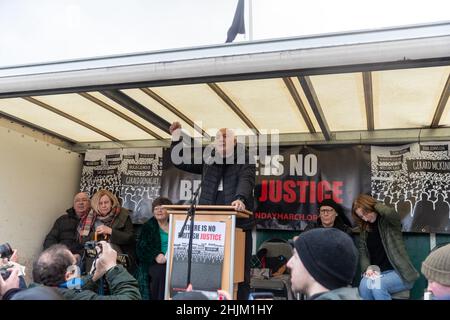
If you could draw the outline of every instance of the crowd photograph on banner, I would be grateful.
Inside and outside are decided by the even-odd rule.
[[[450,300],[450,41],[449,0],[409,1],[407,7],[389,1],[323,1],[307,3],[293,0],[162,1],[41,1],[0,1],[0,47],[9,50],[0,50],[0,204],[0,300],[137,300],[145,307],[163,308],[167,315],[208,317],[229,316],[277,317],[285,306],[307,305],[314,300],[359,300],[372,310],[374,300],[389,300],[392,307],[407,301]],[[189,300],[222,300],[221,308]]]

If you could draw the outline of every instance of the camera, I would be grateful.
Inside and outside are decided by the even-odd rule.
[[[84,243],[84,248],[88,257],[94,258],[98,256],[102,251],[102,247],[100,243],[96,241],[88,241]],[[100,249],[98,253],[96,247],[99,247]]]
[[[11,267],[13,266],[5,265],[7,266],[4,266],[0,267],[0,274],[3,279],[4,280],[8,279],[11,273],[11,271],[6,270]]]
[[[0,258],[5,258],[9,259],[13,254],[13,251],[9,243],[5,243],[5,244],[0,245]]]
[[[100,242],[96,241],[89,241],[85,242],[84,247],[87,256],[91,258],[98,258],[98,257],[102,252],[102,246]],[[128,254],[119,254],[118,252],[117,259],[117,263],[123,265],[127,269],[130,265],[130,258]],[[97,251],[96,247],[99,247],[100,249],[101,250]]]
[[[101,249],[101,244],[99,242],[95,241],[89,241],[85,242],[84,246],[85,250],[94,250],[98,245]]]

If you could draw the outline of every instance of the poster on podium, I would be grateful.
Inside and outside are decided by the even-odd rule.
[[[191,282],[195,290],[215,291],[221,288],[222,271],[224,258],[225,236],[226,226],[225,222],[195,221],[194,228],[192,251],[191,276]],[[181,237],[178,236],[183,226],[183,221],[176,221],[173,248],[173,259],[171,277],[171,290],[173,294],[179,291],[185,291],[187,283],[189,234],[190,234],[190,222],[188,221]]]

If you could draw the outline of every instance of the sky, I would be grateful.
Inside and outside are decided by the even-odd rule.
[[[103,56],[198,46],[221,44],[225,42],[227,31],[233,18],[237,0],[38,0],[0,0],[0,67]],[[429,0],[425,1],[411,0],[378,0],[374,1],[358,0],[319,0],[309,1],[295,0],[246,0],[246,35],[238,35],[235,42],[319,34],[326,33],[387,27],[444,21],[450,21],[450,0]],[[249,35],[249,5],[251,1],[253,34]]]

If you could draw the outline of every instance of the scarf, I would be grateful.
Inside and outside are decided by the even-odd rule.
[[[98,214],[96,215],[96,219],[100,220],[102,224],[107,226],[111,227],[112,224],[115,218],[118,214],[120,212],[120,208],[118,207],[114,208],[112,208],[112,209],[106,216],[102,216]]]
[[[94,211],[90,210],[88,214],[85,215],[81,218],[79,223],[77,227],[78,236],[78,240],[81,241],[82,238],[88,236],[95,219]]]

